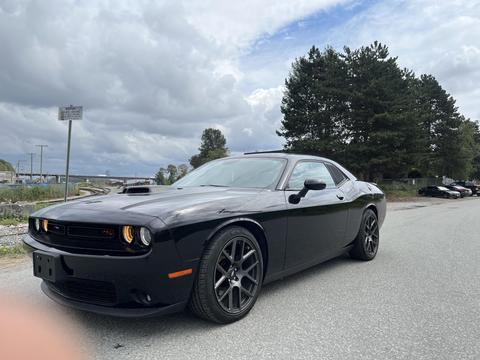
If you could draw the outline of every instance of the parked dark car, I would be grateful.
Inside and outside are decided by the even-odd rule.
[[[373,260],[379,247],[379,231],[386,214],[385,194],[375,185],[361,181],[340,165],[325,158],[280,153],[243,155],[212,161],[188,174],[164,191],[141,191],[103,196],[75,201],[39,210],[29,218],[29,231],[23,242],[33,249],[34,275],[43,279],[42,290],[55,301],[78,309],[111,315],[135,317],[169,313],[183,310],[187,305],[198,316],[220,323],[232,322],[245,316],[254,305],[263,284],[282,278],[347,252],[355,259]]]
[[[419,195],[436,197],[451,198],[460,198],[461,196],[460,192],[456,191],[450,190],[444,186],[428,186],[418,190]]]
[[[463,199],[463,197],[472,196],[472,190],[469,189],[459,185],[445,185],[446,188],[453,191],[458,191]]]
[[[457,181],[451,184],[452,185],[457,185],[462,186],[471,190],[472,191],[472,195],[475,195],[480,196],[480,186],[478,185],[477,185],[471,181]]]

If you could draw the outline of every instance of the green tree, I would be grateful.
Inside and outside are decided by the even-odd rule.
[[[470,121],[472,129],[474,129],[474,136],[473,134],[475,146],[473,162],[472,163],[472,170],[470,176],[470,178],[476,179],[480,179],[480,131],[479,127],[478,122],[476,122]]]
[[[411,70],[400,68],[395,57],[390,56],[387,46],[375,41],[372,45],[353,50],[347,47],[341,53],[327,47],[323,52],[313,46],[306,55],[295,60],[285,84],[285,90],[281,107],[283,119],[277,135],[285,137],[285,150],[328,156],[343,163],[360,177],[369,180],[404,177],[413,172],[425,175],[445,175],[456,178],[463,178],[472,173],[480,173],[479,136],[476,125],[459,114],[454,100],[431,75],[423,75],[418,79]]]
[[[176,168],[178,169],[178,173],[177,180],[183,177],[187,174],[189,169],[187,164],[181,164]]]
[[[167,166],[168,178],[168,182],[169,184],[173,184],[176,181],[177,177],[177,173],[178,171],[176,166],[172,164],[170,164]]]
[[[8,161],[0,159],[0,171],[9,171],[13,172],[15,171],[12,165]]]
[[[369,46],[354,50],[346,48],[344,58],[348,68],[348,81],[350,88],[349,100],[350,110],[347,122],[346,157],[347,165],[354,171],[361,174],[363,178],[371,180],[386,177],[405,177],[415,164],[418,150],[419,133],[417,129],[418,125],[416,120],[417,114],[415,110],[412,79],[414,75],[407,70],[400,69],[397,63],[397,58],[389,56],[388,48],[380,43],[375,42]]]
[[[445,175],[450,177],[459,179],[466,178],[473,169],[473,160],[475,156],[475,132],[472,124],[459,113],[452,96],[445,91],[434,77],[430,75],[422,75],[420,79],[420,86],[421,90],[419,98],[420,104],[422,108],[422,125],[427,138],[427,144],[430,155],[429,160],[430,165],[429,172],[432,175]]]
[[[226,148],[226,140],[224,136],[219,129],[208,128],[203,131],[201,140],[202,140],[201,144],[199,148],[199,154],[192,156],[190,160],[190,163],[193,168],[196,168],[200,166],[209,161],[227,156],[228,154],[228,148]]]
[[[157,185],[166,185],[168,184],[167,177],[166,178],[167,170],[163,167],[159,169],[155,176],[155,181]]]
[[[301,57],[295,60],[288,78],[285,81],[285,92],[282,100],[281,111],[284,116],[281,128],[277,134],[286,138],[286,148],[300,152],[334,157],[342,147],[342,142],[344,135],[344,126],[348,111],[348,101],[347,70],[346,65],[337,52],[331,48],[327,48],[322,54],[314,45],[305,57]]]

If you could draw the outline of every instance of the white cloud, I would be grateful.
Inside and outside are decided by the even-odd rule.
[[[461,112],[475,120],[480,120],[480,108],[478,104],[480,76],[480,2],[468,0],[442,1],[431,0],[396,0],[387,2],[380,2],[361,15],[357,16],[345,25],[331,31],[327,42],[341,43],[354,47],[365,45],[377,40],[388,45],[392,56],[398,56],[398,64],[412,69],[418,74],[427,73],[435,76],[446,90],[455,97]]]
[[[48,143],[47,164],[56,171],[62,171],[65,145],[65,128],[56,121],[56,107],[65,104],[80,104],[84,106],[85,120],[74,124],[72,156],[72,168],[77,171],[98,173],[108,167],[114,173],[141,171],[151,173],[157,168],[170,162],[185,162],[197,149],[201,132],[206,126],[215,126],[225,132],[231,151],[243,150],[255,145],[257,136],[261,137],[258,143],[266,147],[279,143],[274,132],[276,119],[269,118],[273,101],[265,96],[265,106],[249,103],[250,96],[239,86],[246,75],[239,65],[241,54],[259,37],[266,33],[272,33],[296,19],[345,0],[300,1],[294,5],[289,0],[261,2],[250,1],[240,2],[211,1],[207,2],[131,1],[125,0],[88,2],[66,1],[0,0],[0,45],[2,49],[0,60],[0,122],[3,130],[0,136],[0,157],[18,157],[33,150],[36,143]],[[255,129],[255,133],[244,142],[244,128]]]
[[[197,151],[201,131],[208,126],[218,127],[226,134],[229,148],[234,152],[280,148],[281,140],[275,133],[281,121],[280,104],[284,79],[293,58],[302,54],[298,52],[301,34],[292,35],[281,29],[295,21],[299,31],[312,24],[301,19],[337,4],[348,7],[359,4],[357,0],[316,0],[216,1],[190,2],[107,0],[92,2],[64,1],[0,0],[0,127],[0,155],[15,161],[34,149],[35,144],[48,143],[46,168],[63,171],[66,127],[56,120],[56,106],[66,104],[82,104],[85,108],[85,120],[74,124],[72,156],[72,171],[97,174],[110,168],[112,174],[152,174],[160,165],[185,162]],[[399,64],[412,68],[418,73],[433,73],[458,101],[461,111],[473,118],[480,118],[477,102],[480,95],[480,44],[479,1],[396,1],[377,3],[344,25],[318,34],[331,40],[322,43],[346,44],[355,47],[367,44],[377,39],[389,45],[392,55],[399,55]],[[269,35],[281,33],[282,44],[276,53],[255,56],[269,40]]]

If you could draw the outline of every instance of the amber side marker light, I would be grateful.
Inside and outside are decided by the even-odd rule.
[[[48,232],[48,221],[49,220],[45,219],[43,220],[42,221],[42,227],[45,232]]]
[[[123,237],[126,242],[130,244],[133,242],[134,238],[134,234],[133,227],[131,226],[123,226],[122,231]]]
[[[168,278],[172,279],[187,275],[192,274],[192,269],[190,268],[188,269],[187,269],[171,273],[168,274]]]

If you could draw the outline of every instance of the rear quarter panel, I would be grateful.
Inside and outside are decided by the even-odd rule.
[[[348,244],[354,240],[358,233],[362,219],[363,214],[366,208],[370,206],[374,206],[376,210],[380,227],[382,226],[386,215],[386,200],[385,195],[376,185],[358,180],[356,181],[352,181],[350,186],[346,189],[343,189],[351,203],[349,209],[347,230],[346,233],[346,243]]]

